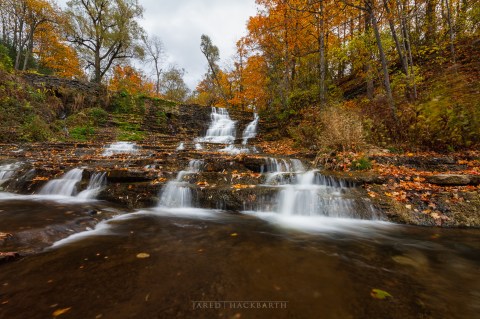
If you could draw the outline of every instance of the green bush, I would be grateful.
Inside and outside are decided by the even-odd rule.
[[[0,69],[5,71],[10,72],[13,70],[13,64],[12,60],[9,55],[8,48],[0,44]]]
[[[87,111],[88,116],[90,117],[94,125],[98,126],[100,125],[104,125],[107,123],[109,116],[108,112],[101,108],[97,107],[93,108],[92,108]]]
[[[131,95],[124,91],[117,94],[112,98],[112,104],[111,102],[112,109],[114,113],[125,114],[138,114],[142,115],[145,114],[145,98],[141,96],[137,96]]]
[[[350,168],[352,170],[369,170],[372,168],[372,164],[370,160],[366,157],[365,157],[360,158],[360,159],[352,161]]]
[[[78,113],[71,115],[66,119],[66,125],[69,127],[76,127],[89,126],[90,124],[90,118],[83,112],[78,112]]]
[[[52,133],[48,125],[42,118],[37,115],[32,115],[22,127],[22,138],[26,141],[31,142],[35,142],[48,141],[52,137]]]

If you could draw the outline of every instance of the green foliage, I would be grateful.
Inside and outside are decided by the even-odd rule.
[[[32,115],[22,127],[22,139],[29,142],[37,142],[48,141],[52,137],[52,133],[48,125],[41,117],[37,115]]]
[[[66,120],[66,125],[69,127],[85,126],[90,125],[90,118],[83,112],[78,112],[78,113],[70,115]]]
[[[41,103],[45,102],[46,100],[46,93],[45,91],[40,89],[28,88],[28,91],[27,91],[30,96],[30,99],[36,102]]]
[[[3,71],[11,72],[13,69],[13,64],[12,60],[9,55],[9,51],[8,48],[0,44],[0,70],[5,70]]]
[[[119,132],[117,136],[117,139],[124,141],[140,141],[144,139],[145,137],[145,132],[141,129],[141,125],[137,123],[136,124],[132,118],[132,122],[117,122],[118,128],[119,128]]]
[[[163,111],[157,110],[156,113],[156,124],[161,126],[166,124],[167,122],[167,116],[165,112]]]
[[[291,93],[288,101],[288,105],[290,109],[297,111],[302,109],[303,108],[316,104],[318,96],[315,90],[298,90]]]
[[[123,91],[113,96],[111,106],[114,113],[123,114],[141,114],[141,115],[145,114],[145,97],[141,96],[135,96]]]
[[[70,137],[75,140],[85,141],[89,139],[95,132],[94,128],[93,128],[89,126],[79,126],[71,129],[69,132]]]
[[[352,161],[351,166],[350,165],[351,170],[370,170],[372,167],[372,162],[366,157],[365,157],[360,158],[360,159]]]
[[[140,141],[144,140],[145,136],[144,132],[136,132],[132,131],[134,132],[120,132],[117,136],[118,139],[124,141]]]
[[[480,90],[480,85],[476,82],[469,85],[465,78],[459,73],[454,75],[449,75],[433,83],[430,87],[430,95],[422,102],[404,109],[401,115],[402,121],[406,127],[408,138],[412,144],[440,151],[449,151],[472,147],[480,143],[480,100],[472,98],[474,92]]]
[[[95,126],[101,126],[106,124],[108,120],[109,116],[108,112],[101,108],[97,107],[86,110],[88,111],[86,112]]]

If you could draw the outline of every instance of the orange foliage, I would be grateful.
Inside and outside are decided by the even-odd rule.
[[[35,54],[36,53],[38,55],[40,64],[44,67],[48,68],[54,71],[56,75],[69,78],[83,78],[84,76],[76,51],[71,47],[61,41],[57,34],[49,28],[42,28],[38,34],[38,42]]]
[[[153,82],[148,81],[145,77],[140,71],[136,70],[131,66],[120,66],[116,65],[113,70],[113,76],[109,83],[109,89],[113,91],[124,91],[130,94],[142,94],[155,95],[155,86]]]

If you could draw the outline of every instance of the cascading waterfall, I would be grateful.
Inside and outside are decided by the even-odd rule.
[[[305,172],[305,168],[303,164],[300,160],[296,159],[288,159],[266,158],[266,165],[262,166],[262,173],[267,173],[266,184],[278,184],[280,185],[288,183],[292,176],[294,177],[296,175],[293,173],[300,173]]]
[[[182,142],[177,146],[176,150],[178,151],[185,150],[185,146],[183,142]]]
[[[236,131],[236,127],[235,129],[236,122],[231,119],[227,110],[223,108],[212,107],[211,119],[212,119],[211,123],[206,133],[205,137],[195,139],[199,142],[221,143],[226,144],[230,144],[235,141]]]
[[[0,168],[0,185],[1,185],[7,181],[14,175],[16,171],[19,167],[19,164],[17,163],[13,163],[11,164],[1,165]]]
[[[138,153],[138,151],[139,147],[134,143],[130,142],[115,142],[106,147],[103,153],[101,154],[104,156],[111,156],[117,154],[134,154]]]
[[[246,147],[248,143],[248,140],[255,137],[257,133],[257,129],[259,118],[258,114],[254,113],[254,120],[251,121],[247,126],[243,132],[242,137],[242,147],[240,148],[233,145],[229,145],[224,148],[218,151],[228,153],[232,155],[235,155],[243,153],[250,153],[251,151],[250,149]],[[255,147],[252,151],[256,151]]]
[[[243,140],[242,143],[243,145],[247,145],[249,139],[253,138],[256,136],[257,132],[257,128],[259,120],[259,117],[257,113],[254,113],[254,120],[248,124],[244,131],[243,130],[242,139]]]
[[[76,168],[71,170],[61,177],[62,178],[52,180],[42,187],[39,193],[41,195],[52,195],[71,196],[75,196],[77,193],[77,185],[82,179],[83,169]]]
[[[77,195],[78,198],[87,199],[94,199],[102,189],[106,186],[107,182],[106,177],[106,172],[95,172],[97,173],[92,173],[89,183],[86,189],[81,192]]]
[[[167,182],[162,192],[159,203],[159,207],[176,208],[188,208],[192,207],[192,192],[190,187],[188,183],[183,180],[186,175],[200,172],[203,165],[203,160],[191,160],[187,169],[179,172],[174,180]]]
[[[290,179],[282,179],[280,184],[280,190],[275,199],[274,211],[282,216],[316,216],[342,218],[376,219],[375,211],[370,203],[360,198],[354,194],[354,185],[345,181],[322,175],[317,171],[313,170],[310,171],[293,173]]]

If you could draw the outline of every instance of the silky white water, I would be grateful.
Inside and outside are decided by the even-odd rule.
[[[134,143],[130,142],[115,142],[106,147],[103,153],[101,154],[104,156],[111,156],[117,154],[134,154],[138,153],[138,151],[139,147]]]
[[[257,128],[259,120],[259,117],[257,113],[254,113],[254,120],[248,124],[244,131],[243,130],[242,139],[242,143],[243,145],[247,145],[249,139],[256,137],[257,133]]]
[[[257,211],[272,212],[285,217],[300,216],[309,217],[307,216],[323,217],[348,218],[377,219],[375,210],[368,200],[360,197],[356,194],[354,185],[343,180],[332,177],[322,175],[316,170],[305,171],[304,165],[297,159],[284,159],[268,158],[262,170],[266,175],[266,179],[265,186],[272,187],[278,187],[279,190],[273,198],[266,202],[262,203],[260,201]]]
[[[106,172],[95,172],[97,173],[92,173],[89,183],[86,189],[81,192],[77,195],[78,198],[87,199],[94,199],[102,189],[106,186],[107,182],[106,177]]]
[[[11,164],[0,165],[0,184],[1,185],[7,181],[13,176],[20,165],[17,163],[13,163]]]
[[[159,203],[159,207],[178,208],[187,208],[192,207],[192,192],[190,187],[188,183],[184,181],[184,177],[189,174],[198,173],[201,169],[203,165],[203,160],[191,160],[187,169],[179,172],[174,180],[167,182],[162,192]]]
[[[226,144],[230,144],[235,141],[236,131],[236,122],[231,119],[227,110],[223,108],[212,107],[211,120],[210,126],[207,130],[205,137],[195,139],[199,142],[220,143]]]
[[[71,170],[64,175],[58,179],[50,180],[47,184],[42,187],[39,193],[41,195],[52,195],[71,196],[75,196],[77,193],[77,187],[78,183],[82,180],[83,169],[76,168]]]
[[[262,173],[267,173],[266,184],[274,185],[278,185],[287,184],[291,178],[297,176],[293,173],[300,173],[305,172],[305,168],[303,164],[300,160],[296,159],[288,159],[267,158],[266,163],[262,168]]]

